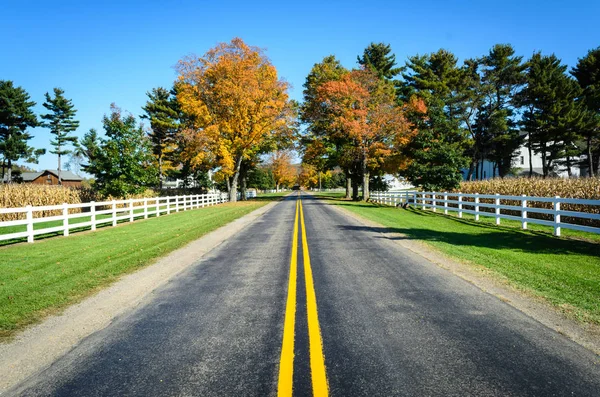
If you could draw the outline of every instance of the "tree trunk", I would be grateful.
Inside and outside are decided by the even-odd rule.
[[[360,200],[359,199],[359,183],[358,176],[357,174],[353,174],[352,177],[352,199],[356,201]]]
[[[244,172],[240,179],[240,200],[243,201],[247,201],[247,197],[246,192],[247,192],[246,179],[246,173]]]
[[[470,163],[469,170],[466,179],[468,181],[472,181],[473,176],[474,172],[474,170],[475,160],[472,159]]]
[[[7,161],[7,183],[12,183],[12,162],[9,158]]]
[[[532,178],[533,176],[532,154],[532,147],[530,139],[530,133],[528,136],[528,145],[529,163],[529,177]]]
[[[321,172],[320,170],[318,174],[319,182],[319,193],[322,189],[322,183],[321,176]]]
[[[6,161],[4,158],[2,161],[2,179],[1,183],[4,183],[5,172],[6,168]]]
[[[594,164],[591,145],[591,135],[588,135],[587,140],[587,147],[588,167],[589,170],[588,175],[590,177],[594,177]]]
[[[352,197],[352,192],[351,194],[352,188],[352,177],[349,171],[346,170],[345,172],[346,178],[346,199],[351,199]]]
[[[278,183],[276,183],[276,192],[279,192],[279,188],[280,184]]]
[[[159,181],[159,189],[162,190],[163,188],[163,182],[162,163],[162,156],[159,156],[158,159],[158,163]]]
[[[58,170],[57,168],[58,185],[62,185],[61,170],[61,156],[62,155],[58,154]],[[59,149],[60,151],[60,147],[59,145]]]
[[[241,166],[242,160],[242,156],[239,156],[238,160],[236,162],[236,167],[234,173],[232,177],[231,182],[229,193],[229,201],[232,202],[237,202],[237,192],[238,180],[240,173]]]
[[[570,156],[567,156],[566,159],[566,164],[568,177],[571,178],[572,176],[572,171],[571,160]]]
[[[368,169],[367,166],[366,158],[363,157],[362,164],[363,173],[362,190],[362,201],[368,201],[369,197],[369,178],[370,174]]]

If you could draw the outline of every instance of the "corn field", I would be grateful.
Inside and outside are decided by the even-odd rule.
[[[157,193],[150,189],[147,190],[141,194],[128,196],[123,198],[107,197],[100,197],[92,189],[86,188],[72,188],[61,186],[56,186],[29,184],[6,184],[0,186],[0,208],[15,208],[26,207],[27,205],[36,206],[41,206],[60,205],[64,203],[73,204],[95,201],[105,201],[156,197]],[[55,210],[53,211],[35,211],[34,217],[42,217],[57,216],[62,214],[62,210]],[[0,214],[0,221],[7,221],[11,220],[24,219],[25,214]],[[81,209],[70,209],[69,213],[76,213],[81,212]],[[125,205],[120,205],[117,207],[122,207]]]
[[[508,178],[504,179],[494,179],[482,181],[462,182],[459,189],[454,191],[465,193],[496,194],[514,196],[521,196],[552,197],[559,196],[563,198],[574,198],[594,200],[600,200],[600,178],[581,178],[569,179],[555,178],[551,179],[531,178]],[[569,204],[562,204],[561,209],[567,211],[585,212],[599,214],[600,210],[599,206],[593,206]],[[565,217],[565,221],[589,226],[600,227],[599,221]],[[552,204],[530,201],[529,206],[537,208],[552,209]],[[550,219],[549,215],[531,213],[531,218]],[[520,205],[520,201],[506,201],[505,205]],[[481,199],[481,203],[494,203],[489,199]],[[505,211],[510,215],[520,215],[513,211]],[[492,211],[492,209],[482,209],[482,211]]]

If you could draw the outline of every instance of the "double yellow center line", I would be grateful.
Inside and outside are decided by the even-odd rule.
[[[309,343],[310,364],[313,394],[315,396],[328,396],[328,389],[322,342],[318,317],[316,297],[308,247],[304,218],[301,200],[299,198],[296,202],[296,207],[290,264],[290,273],[286,306],[283,337],[278,385],[278,396],[292,396],[293,388],[294,346],[296,312],[298,239],[298,222],[300,218],[306,293],[306,301]]]

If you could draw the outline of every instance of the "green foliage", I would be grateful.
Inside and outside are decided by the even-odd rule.
[[[576,67],[570,72],[577,80],[583,91],[583,95],[578,98],[582,103],[585,112],[584,117],[584,124],[580,134],[585,141],[585,153],[587,157],[587,165],[590,176],[598,175],[600,159],[600,47],[599,47],[588,52],[586,56],[578,60]]]
[[[28,141],[33,137],[26,129],[38,126],[38,120],[32,109],[36,103],[30,100],[30,96],[23,88],[14,86],[12,81],[0,80],[0,152],[3,162],[7,167],[7,180],[11,180],[12,168],[13,162],[23,159],[29,162],[35,162],[39,156],[45,152],[43,149],[37,150],[29,146]]]
[[[474,159],[478,162],[487,159],[493,162],[497,165],[500,177],[505,177],[510,171],[515,153],[523,142],[523,138],[520,136],[515,119],[516,112],[512,100],[517,91],[525,83],[525,77],[523,73],[522,57],[514,55],[514,50],[510,44],[498,44],[493,47],[487,55],[479,59],[477,63],[481,70],[481,84],[479,88],[479,92],[483,99],[479,107],[474,128],[475,132],[474,139]]]
[[[329,81],[339,81],[344,74],[349,72],[332,54],[323,58],[321,62],[314,65],[306,79],[303,92],[304,100],[300,108],[299,115],[300,121],[306,125],[306,130],[301,138],[300,149],[303,153],[303,162],[313,165],[321,172],[332,168],[339,164],[343,151],[342,147],[348,143],[338,135],[333,123],[333,115],[328,107],[324,106],[318,97],[318,87]]]
[[[274,189],[276,184],[272,171],[269,167],[263,167],[259,166],[249,171],[247,178],[247,185],[249,188],[253,188],[261,190],[269,190]]]
[[[50,141],[51,145],[55,148],[49,152],[58,156],[58,175],[59,185],[61,182],[61,157],[72,152],[67,146],[77,144],[77,137],[68,134],[74,132],[79,126],[79,121],[74,119],[76,112],[71,100],[65,98],[63,89],[58,88],[54,88],[54,99],[47,92],[45,95],[46,100],[42,105],[51,113],[41,115],[41,118],[46,121],[42,123],[42,127],[49,128],[55,139]]]
[[[357,62],[364,67],[372,70],[381,78],[391,80],[403,70],[400,68],[395,68],[396,62],[395,55],[391,51],[391,47],[389,44],[379,43],[371,43],[364,51],[362,57],[357,57]]]
[[[464,106],[464,71],[457,67],[456,57],[448,51],[442,50],[428,55],[411,57],[407,63],[407,71],[403,75],[405,81],[401,90],[403,101],[408,102],[413,95],[423,99],[427,107],[425,115],[413,111],[410,117],[417,130],[417,134],[409,144],[407,149],[412,160],[403,174],[411,181],[427,190],[449,190],[457,187],[462,179],[461,169],[465,168],[469,162],[464,152],[470,145],[467,131],[462,126]]]
[[[152,143],[152,152],[156,157],[158,164],[158,175],[161,186],[164,178],[164,169],[165,161],[169,162],[173,160],[175,152],[174,147],[177,133],[179,126],[179,113],[176,99],[174,92],[170,92],[164,88],[158,87],[147,93],[149,99],[142,109],[147,113],[141,117],[150,121],[151,130],[148,134]]]
[[[90,145],[90,164],[86,166],[86,171],[95,176],[94,186],[102,195],[117,197],[123,197],[127,195],[141,193],[147,188],[155,186],[157,182],[157,173],[153,163],[152,145],[141,127],[137,125],[134,116],[130,115],[122,116],[121,110],[112,104],[110,116],[104,116],[103,121],[106,138],[98,141],[96,148],[92,131],[88,135]]]
[[[518,102],[524,109],[521,125],[528,134],[528,143],[535,152],[541,154],[543,165],[543,173],[546,178],[554,170],[557,160],[569,155],[568,149],[578,140],[577,132],[581,128],[584,118],[582,106],[574,100],[581,94],[581,90],[577,83],[565,73],[566,68],[555,55],[544,56],[536,52],[527,63],[527,85],[518,95]]]

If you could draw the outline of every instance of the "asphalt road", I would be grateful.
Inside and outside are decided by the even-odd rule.
[[[291,375],[294,396],[311,395],[314,389],[323,394],[314,384],[318,358],[324,358],[324,372],[331,396],[600,396],[600,357],[583,348],[467,282],[399,246],[382,235],[312,197],[301,196],[307,245],[302,242],[302,219],[298,219],[298,234],[293,234],[297,196],[287,198],[157,292],[150,302],[115,321],[111,326],[89,337],[50,367],[6,394],[26,396],[263,396],[285,394],[282,388],[282,345],[289,318],[293,318],[293,371]],[[297,242],[297,263],[295,305],[290,305],[289,281],[294,236]],[[310,308],[310,284],[306,277],[313,279],[317,310]],[[316,346],[314,330],[316,325],[323,346]],[[308,255],[312,277],[306,271]],[[306,323],[313,316],[312,332]]]

